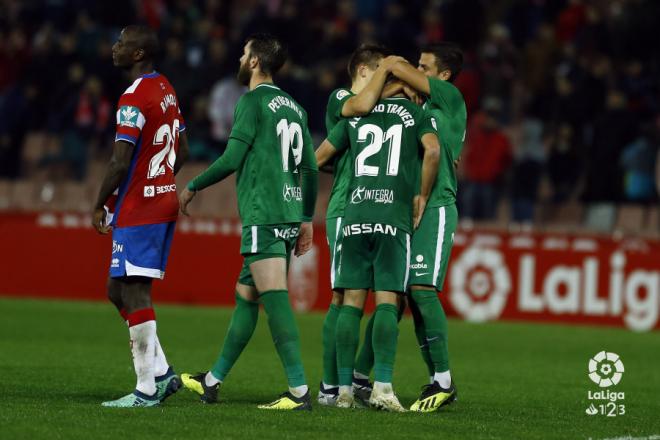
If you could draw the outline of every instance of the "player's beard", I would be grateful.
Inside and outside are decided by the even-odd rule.
[[[250,81],[251,76],[251,72],[247,63],[244,63],[240,65],[239,70],[237,74],[237,78],[238,82],[242,85],[248,86]]]

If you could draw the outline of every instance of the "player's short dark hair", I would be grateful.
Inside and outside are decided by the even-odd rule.
[[[440,71],[445,70],[449,70],[451,75],[448,81],[453,82],[459,74],[462,68],[463,62],[463,52],[457,44],[448,42],[444,42],[430,45],[428,45],[422,48],[421,53],[430,53],[434,55],[436,59],[436,65]]]
[[[368,65],[370,68],[375,69],[379,60],[384,57],[389,55],[390,51],[383,46],[374,44],[362,44],[353,52],[349,60],[348,67],[349,78],[354,79],[357,74],[357,72],[359,65],[364,64]]]
[[[250,54],[258,58],[262,73],[269,75],[275,75],[285,63],[287,59],[287,49],[279,39],[272,35],[263,33],[250,35],[246,40],[246,43],[251,42],[250,50]]]
[[[136,49],[142,49],[144,52],[144,59],[148,61],[153,61],[157,56],[159,49],[158,37],[155,31],[147,26],[137,25],[130,25],[125,28],[125,32],[129,33],[134,39],[136,45]]]

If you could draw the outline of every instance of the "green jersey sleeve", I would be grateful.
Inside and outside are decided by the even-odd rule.
[[[328,135],[327,140],[332,144],[335,149],[339,151],[343,151],[347,149],[350,145],[347,127],[348,127],[348,120],[342,119],[339,123],[338,122]]]
[[[342,111],[344,103],[354,94],[345,88],[339,88],[332,92],[329,98],[326,110],[326,130],[328,134],[342,118]]]
[[[430,113],[420,109],[419,116],[419,122],[417,128],[417,139],[420,141],[425,134],[430,133],[437,134],[437,124],[434,117]]]
[[[430,100],[434,104],[445,111],[452,113],[456,112],[463,104],[463,98],[460,92],[452,83],[435,78],[429,77]]]
[[[252,94],[245,94],[240,99],[236,106],[234,114],[234,123],[229,138],[241,141],[250,146],[252,145],[257,135],[257,130],[259,126],[259,107],[257,102],[255,102]]]
[[[192,191],[199,191],[222,180],[240,168],[244,161],[249,149],[249,145],[235,139],[230,139],[224,153],[206,170],[188,183],[187,188]]]
[[[303,138],[303,149],[301,161],[301,176],[303,205],[302,208],[302,221],[307,222],[311,221],[313,217],[318,190],[318,167],[315,157],[313,139],[306,124],[304,131]]]

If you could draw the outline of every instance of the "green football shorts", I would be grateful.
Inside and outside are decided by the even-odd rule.
[[[418,228],[414,233],[412,239],[410,267],[410,285],[417,285],[434,286],[438,292],[442,290],[443,285],[453,244],[458,217],[456,204],[439,207],[427,207]]]
[[[401,229],[388,225],[376,223],[362,223],[342,226],[341,248],[336,271],[336,287],[347,289],[370,289],[374,291],[384,291],[405,292],[408,282],[408,262],[410,258],[411,242],[409,234]]]
[[[249,267],[251,263],[264,259],[281,257],[286,259],[287,271],[291,253],[295,246],[300,230],[300,223],[287,223],[285,224],[261,225],[243,226],[242,230],[241,247],[240,251],[244,258],[244,262],[239,277],[239,283],[246,285],[255,286]]]
[[[330,274],[331,286],[334,291],[336,288],[336,267],[338,263],[341,249],[341,241],[342,235],[341,231],[342,221],[342,217],[326,218],[326,236],[330,254],[330,265],[331,263]]]

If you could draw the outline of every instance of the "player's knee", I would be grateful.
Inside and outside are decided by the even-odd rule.
[[[339,306],[343,305],[344,301],[344,296],[343,291],[339,291],[333,290],[332,295],[331,303],[334,305]]]
[[[360,309],[362,309],[364,304],[364,300],[361,296],[357,295],[345,295],[343,299],[343,301],[342,305],[345,306],[349,306],[354,307]]]
[[[122,308],[121,286],[115,279],[109,278],[106,284],[106,293],[108,300],[114,304],[118,308]]]
[[[256,290],[260,293],[276,290],[288,290],[287,287],[286,278],[271,274],[275,276],[258,277],[254,276],[256,286]]]
[[[122,289],[122,301],[127,312],[131,313],[138,310],[152,307],[151,296],[151,289],[152,279],[144,277],[126,277],[123,282]]]
[[[237,298],[239,297],[245,301],[250,303],[254,303],[258,302],[258,294],[257,289],[253,286],[248,285],[239,283],[237,283],[235,288],[236,290]]]
[[[375,299],[376,305],[387,304],[395,305],[398,309],[399,305],[399,296],[397,293],[389,291],[376,291],[375,294]]]
[[[433,287],[429,286],[415,286],[421,288],[411,288],[411,295],[410,295],[415,303],[420,304],[431,302],[439,301],[438,298],[437,293]]]
[[[434,286],[422,285],[412,285],[411,287],[410,285],[410,290],[412,293],[419,292],[431,292],[436,293],[436,289]]]

